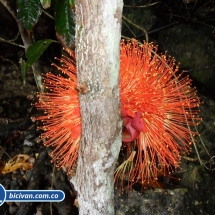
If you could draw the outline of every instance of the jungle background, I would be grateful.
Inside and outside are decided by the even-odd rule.
[[[141,42],[147,39],[146,32],[148,36],[148,40],[158,46],[160,54],[166,52],[180,62],[180,71],[186,75],[190,75],[201,99],[200,114],[203,120],[198,128],[202,141],[198,140],[196,146],[200,157],[200,161],[195,150],[181,162],[182,169],[178,171],[171,177],[160,178],[160,188],[155,187],[143,190],[137,185],[131,193],[122,195],[116,190],[115,200],[116,214],[138,214],[215,214],[215,176],[214,172],[215,140],[215,24],[215,1],[209,0],[167,0],[157,1],[153,0],[131,1],[124,0],[122,38],[127,39],[135,38]],[[65,20],[59,20],[58,15],[64,9],[59,6],[67,1],[52,1],[50,7],[40,6],[39,12],[30,24],[21,19],[24,15],[20,13],[23,1],[1,0],[0,5],[0,156],[1,160],[0,167],[0,183],[7,189],[59,189],[64,191],[66,195],[65,201],[58,203],[5,203],[0,209],[0,214],[15,214],[19,215],[36,214],[51,214],[55,215],[62,214],[78,214],[78,208],[75,191],[69,182],[65,173],[61,170],[57,170],[50,162],[47,150],[42,144],[39,138],[40,133],[36,128],[36,122],[32,121],[32,117],[40,114],[31,104],[36,102],[36,93],[41,89],[40,80],[35,83],[35,68],[31,65],[35,60],[40,73],[53,72],[57,70],[50,65],[55,61],[55,57],[59,58],[63,52],[61,44],[65,44],[74,50],[74,23],[65,18]],[[22,165],[13,171],[2,171],[6,163],[12,158],[18,155],[22,156]],[[34,47],[40,53],[36,56],[26,56],[27,47],[45,39],[47,47],[40,48],[41,43],[37,43]],[[24,34],[31,38],[30,43],[28,39],[23,39],[17,20],[21,20],[21,25],[28,29]],[[3,2],[7,2],[17,18],[16,20],[5,6]],[[69,31],[64,31],[67,25]],[[29,63],[29,69],[25,64]]]

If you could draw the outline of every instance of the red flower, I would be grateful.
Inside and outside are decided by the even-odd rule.
[[[74,53],[68,50],[66,50],[72,58],[70,58],[63,56],[61,60],[62,68],[55,65],[62,73],[62,75],[56,75],[49,73],[45,75],[45,80],[44,85],[48,92],[38,94],[39,102],[34,105],[39,109],[44,110],[44,115],[36,118],[41,121],[44,125],[37,128],[45,131],[41,134],[41,139],[44,140],[44,145],[48,147],[51,146],[55,149],[51,152],[52,162],[58,161],[56,165],[58,168],[65,167],[70,171],[75,161],[77,160],[79,143],[81,132],[81,123],[78,93],[76,90],[77,83],[76,68],[75,69]]]
[[[138,45],[137,41],[127,42],[129,43],[121,42],[120,86],[121,92],[121,107],[124,113],[128,114],[125,118],[130,117],[130,128],[127,128],[127,120],[124,120],[125,127],[123,138],[124,146],[127,150],[127,158],[117,169],[115,173],[115,180],[128,178],[129,186],[138,181],[147,186],[154,178],[156,181],[159,175],[167,175],[180,165],[181,154],[185,154],[190,152],[190,144],[193,140],[193,136],[195,133],[190,130],[190,126],[194,126],[198,124],[200,120],[198,116],[198,107],[200,103],[199,99],[196,95],[195,89],[191,87],[191,81],[188,77],[182,78],[180,74],[178,76],[178,66],[175,65],[175,60],[171,58],[167,59],[166,55],[157,55],[157,48],[150,44]],[[136,119],[138,113],[138,128],[132,125],[132,119]],[[131,142],[126,140],[134,140],[132,136],[136,137],[136,132],[130,132],[131,127],[139,134],[135,141]],[[123,181],[121,186],[123,190]]]
[[[190,149],[190,144],[193,140],[193,136],[195,133],[190,130],[190,126],[194,126],[199,122],[198,113],[199,99],[196,95],[195,89],[191,87],[191,81],[188,76],[184,78],[177,74],[178,68],[175,64],[175,60],[171,58],[167,59],[166,55],[157,55],[157,48],[150,44],[138,45],[137,41],[125,42],[121,41],[120,86],[121,107],[123,120],[122,149],[126,148],[126,156],[125,160],[117,169],[115,173],[115,178],[116,182],[120,179],[128,179],[130,188],[133,183],[140,182],[144,185],[152,179],[157,179],[160,174],[168,174],[180,165],[181,154],[189,153]],[[43,121],[43,126],[38,128],[45,130],[41,136],[46,146],[53,146],[52,161],[57,161],[57,167],[67,167],[68,172],[76,160],[78,155],[78,146],[81,134],[81,122],[79,106],[78,93],[76,90],[77,82],[75,62],[69,58],[64,56],[61,60],[63,67],[56,67],[68,77],[66,78],[62,75],[57,76],[53,74],[49,73],[45,75],[45,86],[49,92],[39,94],[39,102],[34,105],[39,109],[45,110],[45,114],[36,119]],[[75,54],[68,50],[67,51],[73,59]]]

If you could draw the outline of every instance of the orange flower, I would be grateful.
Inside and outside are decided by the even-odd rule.
[[[123,119],[122,149],[126,154],[125,161],[120,164],[115,173],[115,180],[117,185],[119,179],[128,181],[128,187],[137,182],[147,185],[152,180],[157,179],[160,174],[165,175],[173,171],[180,163],[181,155],[190,152],[190,144],[193,140],[195,133],[190,130],[190,126],[196,126],[199,122],[198,113],[199,99],[196,95],[195,89],[191,87],[191,80],[187,77],[183,77],[177,74],[179,68],[175,64],[175,60],[162,55],[157,55],[157,48],[150,44],[138,45],[136,40],[128,42],[121,41],[120,74],[120,90],[122,117]],[[45,130],[41,136],[46,146],[53,146],[52,161],[57,161],[57,167],[66,167],[69,171],[76,160],[78,155],[78,147],[81,134],[81,122],[79,106],[78,93],[76,90],[77,82],[75,63],[72,59],[63,56],[61,67],[56,66],[64,75],[56,75],[49,73],[45,75],[45,81],[44,85],[48,90],[48,92],[39,94],[39,102],[35,104],[36,107],[45,111],[44,115],[36,118],[44,123],[39,129]],[[66,50],[70,55],[74,59],[74,55],[71,51]],[[123,181],[121,185],[123,190]]]
[[[166,55],[157,55],[157,48],[150,44],[138,45],[137,41],[133,41],[126,43],[122,40],[121,47],[120,83],[121,95],[121,107],[124,114],[126,111],[126,117],[130,117],[131,122],[129,125],[128,120],[124,120],[124,129],[123,138],[124,146],[127,150],[127,158],[117,169],[115,173],[115,180],[128,178],[128,187],[137,182],[141,182],[144,186],[151,182],[152,179],[157,179],[160,174],[165,175],[173,172],[175,168],[179,166],[181,154],[185,154],[190,152],[190,144],[195,133],[190,130],[190,126],[194,126],[198,124],[200,120],[198,116],[198,107],[200,103],[199,99],[196,95],[195,89],[191,87],[191,80],[187,77],[182,78],[181,75],[177,75],[178,68],[175,64],[175,60],[171,58],[167,59]],[[132,139],[131,127],[139,133],[135,141],[128,143],[128,139]],[[136,125],[132,127],[132,122],[137,116],[138,112],[138,128],[135,129]],[[121,187],[123,187],[123,182],[121,182]]]
[[[68,50],[66,50],[72,58],[70,58],[63,56],[61,60],[62,68],[55,65],[62,73],[62,75],[56,75],[49,73],[45,75],[45,80],[44,85],[48,92],[38,94],[39,100],[35,105],[38,109],[44,110],[44,115],[36,118],[36,120],[42,121],[43,125],[37,128],[45,131],[41,134],[41,139],[44,140],[44,145],[48,147],[51,146],[55,149],[51,152],[52,162],[58,161],[56,165],[58,168],[65,167],[70,171],[75,161],[77,160],[79,143],[81,132],[81,123],[78,93],[76,90],[77,83],[76,68],[75,69],[74,53]]]

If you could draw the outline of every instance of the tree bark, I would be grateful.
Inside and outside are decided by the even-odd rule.
[[[79,151],[79,155],[76,176],[72,181],[78,193],[79,215],[114,215],[114,171],[121,145],[121,126],[119,92],[120,41],[121,33],[121,21],[123,2],[122,0],[75,0],[76,16],[76,52],[77,66],[79,86],[78,85],[81,111],[82,123],[82,136]]]

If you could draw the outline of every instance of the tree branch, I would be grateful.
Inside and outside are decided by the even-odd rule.
[[[5,7],[8,11],[13,17],[17,23],[19,31],[20,34],[24,45],[25,51],[26,52],[29,46],[33,44],[33,40],[32,39],[28,34],[27,32],[22,25],[21,21],[18,19],[14,11],[9,4],[7,0],[0,0],[0,1]],[[37,60],[32,66],[32,68],[35,80],[38,90],[43,91],[42,79],[41,72],[41,66]]]

